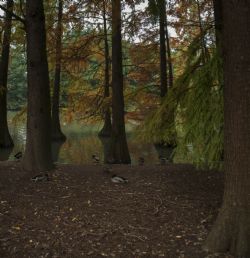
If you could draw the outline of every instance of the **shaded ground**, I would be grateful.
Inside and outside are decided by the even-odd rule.
[[[174,258],[178,257],[193,258],[231,257],[229,256],[205,254],[201,249],[202,244],[216,216],[221,200],[223,184],[222,173],[197,171],[190,165],[142,166],[113,166],[113,172],[129,179],[129,183],[124,185],[113,184],[110,180],[110,175],[104,174],[102,165],[90,166],[81,166],[60,165],[50,176],[52,180],[47,182],[32,182],[29,177],[24,175],[17,162],[0,164],[0,257],[77,257],[165,257]]]

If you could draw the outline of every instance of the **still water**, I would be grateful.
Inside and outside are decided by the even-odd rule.
[[[58,163],[73,164],[89,164],[93,163],[92,156],[94,153],[100,157],[102,163],[104,159],[104,153],[108,146],[108,140],[100,139],[97,135],[101,127],[99,126],[86,126],[74,123],[62,126],[62,130],[68,139],[64,143],[52,143],[52,152],[54,161]],[[144,157],[145,161],[145,164],[159,164],[159,157],[160,155],[167,158],[169,155],[169,150],[156,147],[152,144],[144,143],[134,137],[133,129],[128,129],[127,138],[132,164],[138,164],[139,157]],[[26,133],[25,124],[16,124],[10,123],[9,129],[15,145],[12,150],[0,150],[0,160],[15,160],[14,155],[21,150],[23,152],[25,147]]]

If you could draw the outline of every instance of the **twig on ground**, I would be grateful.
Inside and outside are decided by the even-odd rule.
[[[161,207],[162,205],[163,207],[163,203],[161,199],[161,198],[158,197],[158,198],[160,202],[160,203],[156,208],[154,213],[153,214],[153,215],[157,215],[158,214]]]

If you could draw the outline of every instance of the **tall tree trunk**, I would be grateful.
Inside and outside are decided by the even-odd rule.
[[[168,69],[169,75],[168,73],[169,85],[168,83],[169,88],[172,88],[173,86],[173,66],[172,62],[171,49],[169,37],[168,25],[168,21],[167,16],[166,14],[166,35],[167,51],[167,57],[168,65]]]
[[[121,29],[121,4],[120,0],[113,0],[112,3],[112,90],[113,88],[112,97],[112,128],[110,162],[115,163],[120,163],[127,164],[131,163],[127,142],[125,129],[124,110],[123,82],[122,57],[122,52]]]
[[[56,64],[55,69],[54,86],[53,90],[52,109],[52,140],[57,141],[62,141],[66,140],[66,136],[62,133],[60,124],[59,111],[60,88],[60,86],[61,66],[62,48],[62,26],[63,4],[63,0],[58,0],[58,18],[56,32]]]
[[[159,14],[159,19],[160,39],[160,96],[163,98],[167,93],[168,86],[167,77],[167,69],[166,50],[166,29],[165,31],[166,25],[166,5],[165,0],[160,0],[159,2],[158,0]]]
[[[173,69],[171,53],[171,49],[170,45],[168,29],[167,24],[167,16],[166,19],[166,37],[167,49],[168,73],[169,71],[168,78],[168,88],[172,88],[173,86],[173,78],[174,80],[173,73]],[[177,137],[176,130],[174,129],[173,132],[171,139],[172,140],[167,143],[164,144],[168,146],[169,151],[172,150],[172,154],[175,147],[176,149],[176,139]],[[175,118],[175,114],[173,111],[172,114],[169,115],[167,123],[171,125],[175,128]],[[173,161],[172,156],[171,159],[167,159],[171,162]]]
[[[220,56],[222,53],[222,38],[221,40],[222,32],[222,18],[223,20],[222,13],[222,0],[213,0],[214,11],[215,25],[215,29],[216,41],[217,51],[218,49]]]
[[[106,9],[106,2],[107,1],[103,0],[103,21],[104,29],[105,57],[105,73],[104,92],[104,98],[106,98],[110,96],[109,88],[110,86],[110,74],[109,76],[110,68],[110,63],[109,50],[108,37],[107,28]],[[111,136],[112,127],[111,122],[111,118],[110,109],[108,106],[104,112],[104,125],[100,132],[99,131],[99,136],[103,136],[108,137],[106,136]]]
[[[222,62],[222,29],[222,25],[223,20],[222,13],[222,0],[213,0],[214,13],[214,17],[215,23],[214,21],[215,31],[216,47],[218,59],[219,60],[218,65],[219,70],[218,77],[218,82],[221,87],[223,87],[223,81]],[[222,151],[221,158],[223,161],[223,153]]]
[[[4,25],[4,33],[2,47],[2,51],[0,63],[0,148],[8,148],[13,146],[14,144],[9,132],[7,120],[7,84],[8,72],[9,58],[10,46],[11,34],[12,18],[11,14],[12,13],[6,12],[5,16]],[[13,0],[8,0],[7,3],[7,9],[11,12],[12,12],[13,8]]]
[[[201,38],[201,46],[202,56],[202,60],[203,64],[205,64],[207,59],[208,51],[206,45],[205,35],[203,26],[202,21],[201,7],[200,4],[199,0],[196,0],[198,15],[198,19],[200,32]]]
[[[223,12],[223,35],[222,39],[223,43],[224,87],[224,150],[225,186],[223,204],[216,221],[209,235],[205,246],[207,250],[218,252],[226,252],[228,251],[237,257],[250,257],[250,161],[249,157],[250,149],[250,116],[250,49],[250,32],[249,28],[250,24],[250,1],[234,1],[222,0]]]
[[[26,19],[27,53],[27,66],[28,88],[28,99],[27,122],[27,134],[26,147],[22,163],[25,170],[32,171],[45,171],[53,168],[53,165],[51,151],[51,134],[50,93],[47,58],[46,47],[45,18],[44,13],[43,0],[26,0]]]
[[[160,68],[161,88],[160,86],[161,91],[160,95],[162,99],[167,95],[169,87],[173,86],[173,74],[171,56],[171,50],[170,46],[168,30],[167,25],[166,2],[166,0],[158,0],[157,2],[159,14],[160,36]],[[154,144],[160,147],[161,146],[162,147],[167,146],[168,148],[173,150],[175,146],[175,141],[176,137],[175,133],[173,133],[171,141],[167,142],[163,141],[157,142]],[[162,122],[162,126],[166,127],[166,124],[171,127],[174,122],[174,113],[172,113],[171,116],[166,117],[164,122],[163,120]],[[169,78],[167,75],[167,63],[168,64]]]

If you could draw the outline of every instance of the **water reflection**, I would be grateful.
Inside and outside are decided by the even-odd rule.
[[[101,162],[107,161],[107,153],[109,152],[110,144],[110,138],[99,138],[98,135],[99,127],[82,127],[82,125],[72,124],[61,127],[68,140],[64,142],[56,142],[52,144],[52,153],[54,162],[72,164],[93,164],[92,155],[95,154],[99,157]],[[139,141],[133,137],[133,133],[128,133],[127,138],[132,164],[138,164],[139,157],[143,157],[145,161],[145,165],[150,164],[160,164],[159,156],[169,158],[169,150],[163,149],[158,146],[154,146],[154,144],[146,144]],[[4,158],[15,161],[14,154],[20,151],[24,152],[26,133],[25,125],[12,125],[10,127],[10,132],[13,138],[15,145],[13,151],[1,156]]]

